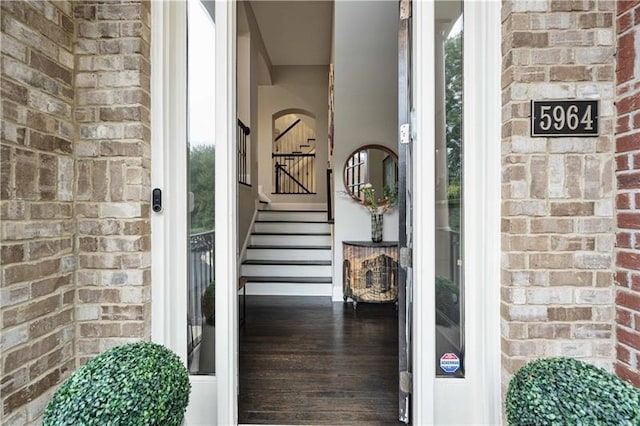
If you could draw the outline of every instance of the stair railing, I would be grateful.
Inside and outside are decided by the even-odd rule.
[[[250,133],[250,128],[243,123],[239,118],[237,121],[238,125],[237,129],[238,151],[238,162],[237,167],[238,183],[250,186],[248,168],[248,156],[247,137]]]
[[[274,194],[315,194],[315,153],[300,153],[278,154],[274,153],[272,156],[274,168]]]

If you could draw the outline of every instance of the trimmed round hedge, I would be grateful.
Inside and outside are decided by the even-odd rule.
[[[188,372],[179,358],[171,351],[163,346],[149,342],[139,342],[115,347],[91,359],[72,374],[55,393],[44,413],[43,425],[180,425],[189,399],[190,387]]]
[[[506,412],[509,425],[621,425],[640,425],[640,390],[606,371],[589,364],[571,358],[550,358],[537,360],[523,366],[510,381],[506,399]]]

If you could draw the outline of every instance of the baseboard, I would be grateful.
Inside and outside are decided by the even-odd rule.
[[[332,284],[318,284],[308,283],[302,284],[280,283],[246,283],[246,295],[265,295],[288,296],[332,296]]]
[[[339,302],[344,301],[343,296],[343,292],[342,288],[338,287],[332,287],[332,301],[335,302]]]

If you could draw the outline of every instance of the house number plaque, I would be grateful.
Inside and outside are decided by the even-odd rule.
[[[531,101],[531,137],[592,137],[599,135],[598,122],[598,100],[566,100],[564,101]]]

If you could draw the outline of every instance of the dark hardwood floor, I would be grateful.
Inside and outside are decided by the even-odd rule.
[[[398,366],[397,313],[393,304],[359,304],[356,312],[351,304],[331,302],[330,298],[307,297],[247,296],[247,319],[240,332],[240,370],[239,423],[272,424],[397,425],[398,397]]]

